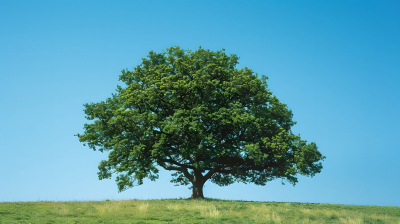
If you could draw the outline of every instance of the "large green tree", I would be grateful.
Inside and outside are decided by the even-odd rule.
[[[117,173],[116,181],[120,192],[133,186],[135,180],[140,186],[146,176],[153,181],[158,177],[156,165],[175,172],[171,181],[175,186],[191,184],[192,194],[191,198],[203,198],[203,185],[208,180],[220,186],[226,186],[235,182],[252,183],[260,185],[277,178],[282,178],[295,186],[298,174],[312,177],[323,169],[320,161],[325,158],[317,149],[317,145],[312,142],[308,144],[297,135],[293,134],[290,129],[296,122],[292,121],[292,112],[267,89],[266,76],[262,75],[262,81],[249,68],[235,69],[239,59],[235,54],[228,56],[222,51],[214,52],[200,48],[194,52],[181,50],[179,46],[168,48],[162,53],[149,52],[148,59],[142,59],[142,63],[131,71],[123,70],[120,79],[127,85],[126,89],[117,85],[117,94],[112,94],[105,102],[84,104],[87,120],[95,120],[92,124],[84,124],[84,135],[77,134],[80,142],[86,142],[92,150],[109,151],[108,159],[100,162],[98,175],[100,179],[110,179],[113,173]]]

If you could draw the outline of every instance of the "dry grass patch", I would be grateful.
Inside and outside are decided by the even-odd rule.
[[[218,211],[214,205],[210,206],[212,207],[204,206],[202,207],[201,211],[201,215],[206,217],[217,218],[220,216],[220,212]]]
[[[176,210],[174,211],[179,210],[181,209],[181,206],[175,204],[173,205],[171,205],[171,204],[166,207],[170,210]]]
[[[345,217],[347,218],[340,217],[339,219],[340,223],[353,224],[359,224],[364,223],[362,219],[361,218],[353,217]]]

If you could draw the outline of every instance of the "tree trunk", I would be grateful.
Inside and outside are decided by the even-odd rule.
[[[204,183],[193,183],[193,188],[191,198],[203,198],[204,200],[203,189]]]
[[[190,198],[202,198],[204,199],[203,191],[203,187],[206,180],[203,179],[203,174],[202,176],[201,172],[196,172],[195,170],[194,179],[192,183],[193,185],[192,194]]]

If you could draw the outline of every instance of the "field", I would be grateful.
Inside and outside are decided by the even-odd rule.
[[[0,203],[0,223],[99,223],[215,223],[372,223],[393,223],[400,224],[400,207],[368,206],[324,204],[267,202],[233,201],[214,199],[163,199],[159,200],[126,200],[116,201],[112,200],[94,201],[50,202],[52,201]]]

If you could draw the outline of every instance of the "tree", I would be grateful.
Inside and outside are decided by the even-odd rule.
[[[142,63],[131,71],[123,69],[119,79],[126,84],[127,88],[117,87],[117,94],[112,94],[105,102],[84,104],[87,120],[96,120],[91,124],[84,124],[84,135],[77,134],[80,142],[86,142],[92,150],[109,151],[108,159],[100,162],[98,175],[100,180],[111,179],[112,173],[117,173],[116,181],[120,192],[132,187],[136,179],[141,186],[145,177],[153,181],[159,177],[156,165],[175,172],[171,181],[175,186],[191,184],[192,194],[191,198],[203,198],[203,185],[208,180],[220,186],[226,186],[238,181],[246,184],[250,182],[264,186],[267,181],[280,178],[289,182],[294,186],[297,182],[296,173],[311,177],[322,170],[321,160],[325,158],[318,150],[315,143],[308,144],[297,135],[293,134],[290,129],[296,122],[292,121],[293,113],[267,89],[266,76],[262,75],[262,81],[249,68],[235,69],[239,58],[234,54],[229,57],[222,51],[214,52],[200,48],[195,52],[181,50],[179,46],[168,48],[162,53],[149,52],[148,59],[142,59]]]

